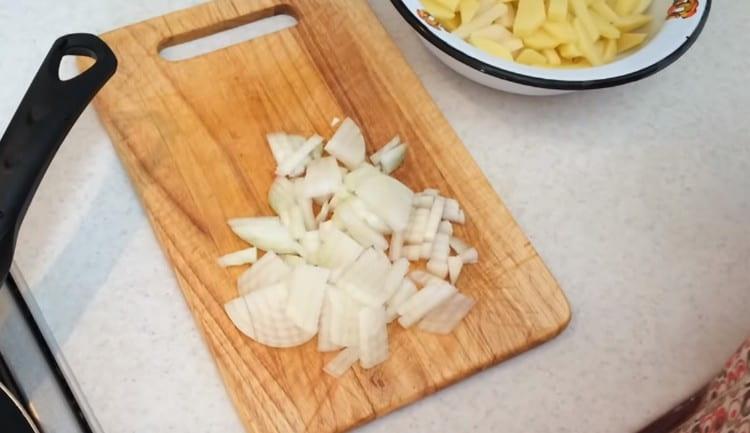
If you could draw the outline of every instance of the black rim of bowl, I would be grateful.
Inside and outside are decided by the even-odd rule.
[[[704,27],[710,12],[712,0],[705,0],[705,9],[696,28],[677,49],[656,63],[639,70],[624,75],[595,80],[560,80],[535,77],[517,73],[502,69],[473,57],[453,47],[431,32],[426,25],[411,12],[402,0],[390,0],[393,5],[404,19],[425,39],[446,54],[480,72],[498,78],[523,85],[546,89],[563,90],[581,90],[607,88],[633,82],[649,76],[667,67],[684,54],[697,39]]]

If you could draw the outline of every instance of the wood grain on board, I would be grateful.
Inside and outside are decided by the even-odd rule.
[[[120,61],[119,71],[94,102],[143,202],[155,232],[175,272],[185,298],[212,353],[241,419],[249,432],[341,432],[378,417],[558,335],[570,319],[569,306],[559,286],[403,58],[364,0],[219,0],[103,34]],[[338,380],[327,376],[321,366],[334,355],[317,353],[314,341],[299,348],[279,350],[262,347],[238,332],[223,311],[223,303],[237,296],[235,280],[241,269],[224,270],[216,265],[217,256],[245,247],[225,223],[231,217],[272,214],[265,198],[276,166],[263,137],[273,131],[331,136],[331,118],[350,116],[362,126],[370,152],[399,134],[410,146],[407,162],[395,175],[412,188],[438,187],[444,195],[456,197],[465,209],[469,223],[456,231],[479,249],[481,263],[466,267],[459,283],[460,290],[480,301],[453,336],[436,336],[391,325],[391,358],[379,367],[366,371],[357,367]],[[279,13],[288,13],[300,20],[298,26],[177,63],[162,59],[157,52],[164,47]]]

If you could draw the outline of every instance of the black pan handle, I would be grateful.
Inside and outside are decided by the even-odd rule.
[[[117,70],[117,59],[109,47],[99,37],[89,34],[71,34],[59,38],[53,45],[37,73],[0,142],[0,283],[5,279],[12,260],[16,236],[29,204],[50,163],[62,142],[80,115],[96,94]],[[67,55],[86,56],[95,60],[95,64],[79,75],[63,82],[59,77],[59,68],[62,58]]]

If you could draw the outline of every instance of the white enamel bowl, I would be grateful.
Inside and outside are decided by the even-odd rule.
[[[431,25],[418,13],[422,8],[420,0],[390,0],[400,14],[418,33],[429,50],[450,68],[470,79],[491,88],[513,93],[529,95],[550,95],[583,90],[611,87],[643,79],[665,68],[685,53],[698,37],[708,17],[712,0],[655,0],[647,13],[657,17],[648,28],[649,38],[641,48],[621,56],[613,62],[602,66],[577,69],[557,69],[526,66],[487,54],[438,26]],[[682,13],[689,16],[668,17],[668,12],[689,1],[690,13]],[[697,2],[697,8],[692,2]]]

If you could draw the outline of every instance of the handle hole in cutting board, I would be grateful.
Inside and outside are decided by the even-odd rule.
[[[287,8],[277,8],[259,17],[253,15],[242,21],[224,23],[220,26],[204,29],[196,33],[189,33],[180,37],[173,38],[162,43],[159,52],[162,58],[171,61],[178,61],[185,60],[200,56],[286,29],[296,26],[298,21]]]
[[[70,54],[66,54],[61,59],[58,71],[58,77],[60,81],[68,81],[82,74],[95,64],[95,60],[87,56]]]

